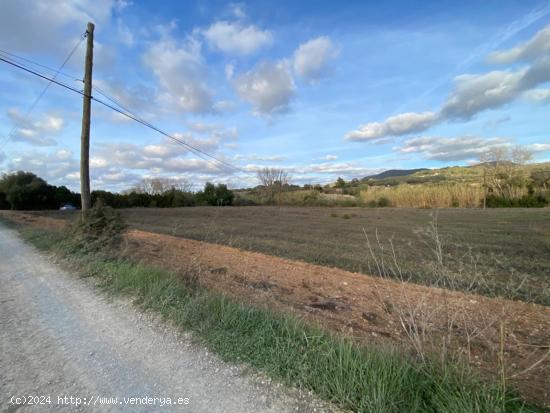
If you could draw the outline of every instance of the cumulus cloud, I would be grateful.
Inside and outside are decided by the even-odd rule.
[[[372,122],[361,126],[356,130],[349,132],[346,136],[347,140],[363,141],[378,140],[387,136],[397,136],[425,130],[434,125],[438,120],[438,114],[431,112],[412,113],[405,113],[389,117],[383,122]]]
[[[528,68],[512,71],[495,71],[479,75],[463,75],[455,78],[456,86],[441,110],[441,114],[443,119],[469,119],[478,113],[485,110],[499,107],[510,102],[524,92],[550,80],[550,57],[540,59]]]
[[[206,68],[202,60],[200,43],[195,38],[189,38],[182,42],[178,42],[165,33],[161,39],[150,44],[149,48],[142,58],[145,66],[152,70],[159,82],[161,93],[158,100],[167,108],[178,109],[188,112],[198,113],[213,112],[212,93],[206,84],[205,74]]]
[[[28,52],[67,54],[67,27],[71,28],[70,32],[75,33],[75,40],[84,29],[88,21],[93,21],[100,24],[108,20],[114,7],[116,7],[116,2],[112,0],[70,0],[47,2],[36,0],[21,1],[17,0],[3,0],[0,16],[0,46],[7,49]]]
[[[281,166],[279,167],[292,175],[292,182],[328,182],[333,181],[338,177],[342,177],[346,179],[350,179],[368,175],[375,173],[380,172],[380,169],[365,167],[362,162],[354,161],[349,162],[330,162],[314,163],[302,166]],[[242,168],[249,172],[254,173],[266,167],[272,167],[272,165],[268,166],[264,164],[247,164]]]
[[[238,19],[243,19],[246,17],[245,6],[243,3],[230,3],[229,6],[230,12]]]
[[[37,118],[29,118],[15,109],[9,109],[7,115],[14,124],[15,129],[11,136],[12,141],[23,142],[37,146],[49,146],[56,145],[56,140],[51,137],[56,136],[62,131],[64,124],[64,119],[56,115],[46,114]]]
[[[316,158],[314,158],[314,160],[327,161],[333,161],[338,159],[338,156],[329,154],[327,154],[327,155]]]
[[[248,55],[256,52],[261,48],[269,46],[273,43],[273,35],[268,31],[262,30],[253,25],[244,26],[239,22],[218,21],[202,32],[207,41],[210,46],[223,52],[231,54]]]
[[[535,90],[531,90],[524,93],[524,97],[529,100],[534,102],[541,103],[550,103],[550,89],[533,89]]]
[[[541,31],[532,39],[523,45],[519,46],[513,57],[501,57],[501,61],[511,61],[519,59],[530,60],[528,65],[517,70],[499,71],[493,71],[481,74],[464,74],[456,77],[454,87],[439,111],[418,113],[412,112],[389,117],[384,122],[371,122],[349,132],[346,136],[347,140],[374,141],[393,136],[398,136],[425,131],[440,122],[452,120],[468,120],[483,111],[500,107],[511,102],[525,93],[529,97],[529,91],[538,86],[550,81],[550,61],[545,44],[550,28],[546,28]],[[546,92],[533,93],[532,98],[540,97],[541,102],[545,100]],[[497,55],[493,54],[493,61]]]
[[[286,159],[284,156],[276,155],[269,155],[247,154],[239,154],[234,156],[234,160],[239,160],[259,162],[278,162],[282,161]]]
[[[522,60],[527,61],[533,60],[538,58],[542,55],[550,55],[550,26],[541,30],[532,38],[526,42],[508,50],[494,52],[488,55],[488,61],[491,63],[497,63],[504,64]]]
[[[328,71],[330,62],[337,57],[338,51],[329,37],[325,36],[321,36],[300,45],[294,53],[293,60],[293,67],[296,74],[307,80],[314,81],[324,78]]]
[[[399,148],[394,148],[399,152],[407,154],[412,153],[421,154],[425,159],[443,161],[456,161],[477,159],[482,154],[495,147],[508,147],[513,145],[509,139],[496,137],[488,139],[472,136],[464,136],[451,138],[430,136],[424,137],[416,137],[405,141],[403,146]]]
[[[530,144],[525,146],[525,150],[526,149],[531,152],[536,153],[550,152],[550,143],[536,143],[534,144]]]
[[[151,103],[155,98],[155,91],[150,87],[142,83],[127,84],[122,80],[124,79],[114,78],[107,80],[99,78],[94,80],[94,87],[114,98],[124,106],[136,111],[151,111]]]
[[[118,40],[123,44],[129,47],[133,46],[135,41],[134,35],[127,25],[124,24],[121,19],[117,19],[117,30]]]
[[[290,71],[288,62],[284,61],[272,62],[264,61],[255,66],[252,70],[236,77],[233,82],[234,87],[239,97],[251,104],[256,114],[267,115],[285,112],[286,111],[295,92],[295,85]]]
[[[79,177],[79,163],[70,151],[61,149],[53,152],[35,151],[26,151],[22,153],[17,153],[13,154],[7,164],[7,169],[11,171],[24,170],[31,171],[51,183],[58,184],[66,184],[68,180],[72,180],[71,176],[76,176],[77,180]]]

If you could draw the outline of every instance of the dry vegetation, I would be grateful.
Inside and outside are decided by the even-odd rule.
[[[471,289],[477,279],[491,276],[458,248],[458,258],[447,252],[443,230],[448,219],[457,220],[457,214],[447,217],[442,210],[440,217],[421,216],[428,219],[419,230],[420,240],[431,259],[433,283],[443,288],[429,288],[408,283],[398,254],[397,239],[383,240],[379,232],[359,229],[364,255],[374,277],[264,255],[175,237],[132,230],[127,237],[127,253],[130,258],[177,272],[191,282],[258,305],[285,312],[289,311],[308,320],[321,323],[325,328],[337,331],[362,343],[399,344],[422,364],[431,363],[435,354],[442,365],[459,365],[464,362],[480,371],[501,390],[518,388],[524,398],[541,403],[550,403],[550,390],[546,378],[550,373],[550,308],[541,306],[450,291],[447,289]],[[51,227],[56,220],[33,215],[12,213],[18,220]],[[235,220],[223,215],[209,216],[210,226],[203,226],[203,230],[212,234],[218,230],[214,221],[222,217],[236,226]],[[203,215],[208,212],[225,214],[231,209],[210,209],[200,211]],[[336,215],[327,219],[351,223],[357,216],[344,219]],[[494,404],[494,411],[508,411],[507,406]],[[510,227],[516,237],[523,232],[518,227]],[[274,216],[278,209],[270,208],[265,212]],[[461,262],[462,273],[456,271],[457,262]],[[299,228],[286,235],[290,238],[298,232]],[[142,219],[144,211],[133,211]],[[176,233],[185,227],[173,227]],[[547,221],[548,215],[538,217]],[[538,220],[531,216],[531,224]],[[497,219],[505,219],[499,213]]]
[[[473,208],[478,207],[483,204],[484,190],[481,185],[472,183],[443,184],[421,185],[423,186],[404,184],[393,187],[374,186],[360,192],[360,199],[367,205],[373,202],[378,202],[381,198],[385,198],[389,201],[389,205],[393,207],[428,208],[445,208],[454,207]],[[522,188],[520,197],[527,194],[527,190]]]

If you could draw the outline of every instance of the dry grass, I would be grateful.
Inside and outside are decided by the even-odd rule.
[[[363,227],[373,238],[375,229],[386,239],[392,238],[403,270],[412,282],[427,285],[439,285],[432,259],[433,251],[425,231],[435,210],[379,208],[368,209],[334,208],[248,207],[230,208],[197,207],[165,209],[130,209],[121,211],[131,228],[139,229],[232,246],[239,248],[368,274],[374,272],[367,263]],[[490,295],[495,294],[495,287],[500,287],[498,295],[508,297],[520,297],[526,300],[550,305],[550,259],[550,209],[469,209],[453,208],[438,210],[439,232],[447,267],[453,270],[454,284],[463,281],[459,289]],[[43,211],[42,215],[69,218],[70,214]]]
[[[377,202],[382,196],[389,200],[391,206],[396,207],[429,208],[463,207],[467,208],[478,207],[482,204],[484,193],[483,189],[480,185],[472,184],[449,184],[427,185],[411,185],[405,184],[394,187],[372,187],[360,193],[361,199],[364,203]]]

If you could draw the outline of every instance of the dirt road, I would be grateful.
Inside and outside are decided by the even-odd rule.
[[[0,225],[0,392],[1,412],[54,410],[71,411],[178,411],[201,412],[249,412],[322,411],[327,409],[302,392],[286,389],[260,376],[245,372],[243,368],[225,364],[186,336],[137,311],[127,302],[109,300],[86,281],[65,272],[20,239],[15,232]],[[25,399],[35,405],[22,405]]]

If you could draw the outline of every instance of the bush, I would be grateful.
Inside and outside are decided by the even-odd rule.
[[[380,197],[377,204],[380,207],[389,207],[390,205],[390,200],[386,197]]]
[[[72,224],[71,231],[72,239],[78,249],[93,252],[112,252],[117,250],[121,244],[126,225],[121,215],[110,207],[106,206],[99,200],[94,207],[84,212],[79,217],[77,221]]]
[[[221,184],[215,185],[211,183],[207,182],[205,185],[204,190],[198,193],[197,194],[197,202],[201,204],[216,206],[221,206],[232,205],[234,197],[233,192],[227,188],[226,184]]]
[[[34,174],[29,172],[18,171],[10,174],[4,174],[0,180],[0,193],[4,194],[0,199],[0,209],[26,210],[51,209],[57,209],[62,205],[68,203],[78,206],[80,201],[80,197],[78,193],[73,193],[64,186],[58,187],[47,184],[47,182]]]
[[[494,195],[488,195],[486,203],[487,207],[494,208],[504,208],[517,207],[522,208],[543,207],[549,204],[548,199],[543,195],[536,195],[532,194],[530,195],[526,195],[520,198],[512,199],[505,197]]]

